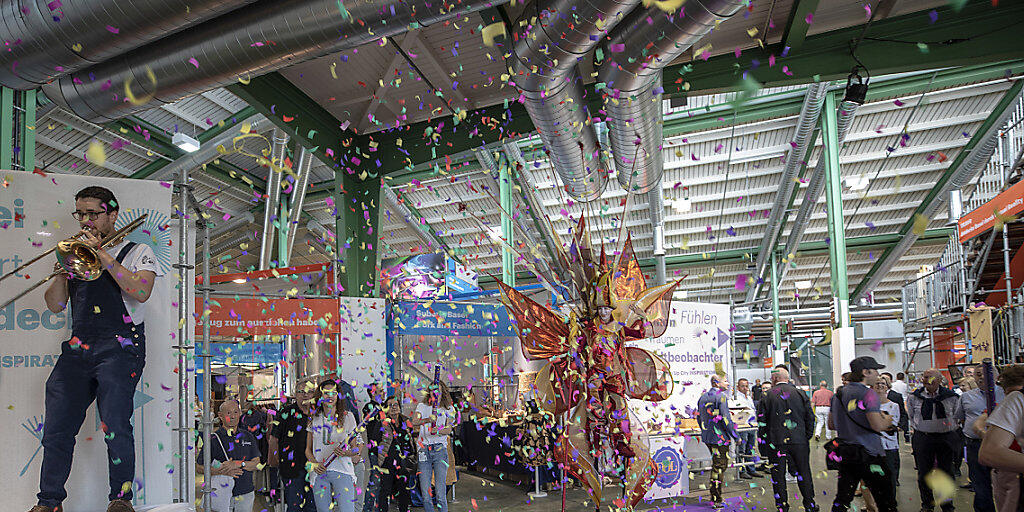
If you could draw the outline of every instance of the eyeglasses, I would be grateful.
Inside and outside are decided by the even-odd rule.
[[[75,211],[71,213],[75,219],[80,221],[87,217],[91,220],[95,220],[101,215],[108,213],[104,211]]]

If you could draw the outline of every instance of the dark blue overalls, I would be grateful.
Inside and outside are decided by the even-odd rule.
[[[96,400],[100,419],[106,427],[103,434],[107,445],[110,493],[108,498],[131,500],[135,468],[135,450],[132,423],[134,394],[145,363],[145,345],[144,324],[134,325],[128,316],[120,288],[111,273],[107,271],[96,281],[71,280],[69,286],[72,320],[72,339],[61,344],[61,354],[46,383],[45,410],[42,444],[43,452],[38,498],[40,506],[55,507],[67,497],[65,485],[70,473],[76,437],[86,416],[87,408]],[[120,263],[136,244],[130,241],[116,256]]]

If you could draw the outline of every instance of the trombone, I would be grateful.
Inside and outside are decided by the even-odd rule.
[[[62,268],[53,272],[30,287],[0,305],[0,309],[4,308],[41,286],[57,275],[64,273],[69,273],[75,278],[86,281],[92,281],[98,279],[105,270],[100,262],[97,250],[78,239],[78,235],[58,242],[55,246],[23,264],[12,271],[0,277],[0,282],[52,253],[56,252],[57,261]],[[100,247],[105,248],[123,240],[130,233],[142,225],[148,214],[143,214],[127,225],[116,231],[101,242]]]

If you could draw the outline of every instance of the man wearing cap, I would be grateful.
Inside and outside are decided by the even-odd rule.
[[[963,417],[961,398],[955,392],[942,386],[942,376],[939,370],[933,368],[925,371],[922,376],[924,384],[909,395],[907,406],[910,426],[913,432],[912,441],[913,453],[918,472],[918,483],[922,504],[922,511],[931,511],[935,505],[932,489],[924,479],[934,468],[944,472],[952,478],[954,450],[959,445],[957,431],[959,424],[958,418]],[[952,500],[941,504],[943,511],[950,511],[954,509]]]
[[[878,370],[885,367],[869,356],[854,358],[850,364],[851,371],[848,375],[849,383],[838,389],[832,400],[828,422],[829,428],[836,431],[839,442],[838,456],[839,478],[836,497],[832,508],[833,512],[844,512],[848,510],[859,482],[863,481],[873,496],[880,512],[897,512],[895,492],[890,475],[892,470],[886,458],[879,433],[894,428],[890,414],[880,411],[880,401],[877,395],[871,388],[879,378]]]

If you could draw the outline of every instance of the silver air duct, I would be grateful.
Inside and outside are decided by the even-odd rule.
[[[822,154],[818,159],[817,163],[808,181],[807,189],[800,207],[794,221],[792,229],[785,246],[782,257],[790,262],[797,251],[810,217],[824,191],[825,185],[825,159]],[[837,118],[837,137],[840,148],[844,142],[860,104],[852,101],[844,100],[839,104]],[[780,262],[779,282],[781,282],[791,265]]]
[[[417,217],[412,214],[410,209],[400,201],[394,191],[389,187],[382,187],[382,199],[384,206],[400,216],[403,221],[421,240],[425,244],[434,251],[444,251],[445,247],[433,234],[428,232],[421,228],[419,223],[415,221]]]
[[[604,61],[598,70],[598,81],[604,84],[607,96],[605,104],[618,181],[622,187],[636,193],[645,193],[658,188],[662,174],[662,115],[661,70],[702,38],[720,22],[731,16],[748,2],[741,0],[690,0],[679,12],[668,14],[655,5],[634,11],[611,34],[603,46]]]
[[[212,246],[210,256],[211,258],[229,250],[240,248],[240,245],[244,243],[252,243],[252,235],[249,233],[245,233],[240,235],[234,236],[224,241]]]
[[[317,57],[400,34],[409,30],[503,3],[504,0],[469,0],[455,5],[428,0],[413,0],[406,2],[387,2],[379,0],[350,0],[340,3],[336,0],[265,0],[225,17],[216,18],[132,51],[119,58],[89,67],[44,86],[44,91],[50,99],[83,118],[96,122],[116,119],[210,89],[227,85]],[[124,101],[126,84],[130,86],[134,98]]]
[[[238,228],[246,226],[255,222],[255,217],[251,211],[246,211],[232,217],[226,221],[217,222],[214,230],[211,230],[211,238],[215,238]]]
[[[1006,124],[1008,119],[1015,113],[1017,106],[1022,97],[1019,92],[984,134],[982,140],[962,162],[957,170],[920,214],[930,221],[937,211],[944,207],[950,190],[963,188],[974,177],[978,170],[984,167],[990,161],[999,142],[999,133]],[[861,290],[860,295],[850,297],[851,302],[860,297],[858,296],[871,292],[905,253],[916,242],[918,235],[912,230],[903,236],[877,269],[873,268],[873,272],[863,286],[857,285]]]
[[[512,53],[507,59],[510,75],[522,95],[524,104],[548,152],[553,166],[572,197],[586,202],[601,196],[608,179],[596,133],[587,108],[583,85],[576,69],[577,64],[640,0],[551,0],[536,2],[527,8],[516,27],[520,29]]]
[[[268,165],[268,174],[266,191],[267,197],[265,203],[261,242],[261,248],[259,258],[259,270],[268,269],[272,258],[274,235],[274,221],[277,215],[280,198],[282,173],[275,170]],[[288,138],[284,132],[275,128],[272,135],[271,162],[283,168]],[[284,223],[286,219],[280,219],[279,222]]]
[[[793,144],[786,159],[781,175],[779,187],[759,248],[753,277],[756,283],[762,281],[767,264],[783,229],[782,222],[789,200],[792,195],[798,171],[805,164],[804,159],[809,146],[814,144],[813,136],[829,84],[820,82],[807,86],[805,97],[797,123]],[[760,287],[756,285],[748,288],[746,301],[751,301]]]
[[[250,3],[255,0],[176,0],[142,1],[101,0],[55,2],[37,0],[33,1],[4,1],[0,7],[0,39],[8,43],[0,54],[0,85],[23,90],[36,88],[61,76],[113,58],[141,46]],[[120,93],[121,84],[111,84],[111,93]]]
[[[299,221],[304,205],[305,196],[307,192],[310,178],[312,161],[315,157],[314,154],[303,147],[300,152],[298,165],[296,173],[298,177],[292,193],[291,201],[289,207],[289,215],[288,219],[282,219],[281,222],[287,222],[287,238],[286,253],[290,262],[295,240],[299,227]]]
[[[232,147],[232,140],[241,135],[240,126],[246,120],[255,118],[251,124],[254,130],[259,121],[265,118],[261,115],[255,113],[249,117],[238,119],[238,127],[232,128],[201,144],[199,149],[191,153],[187,153],[150,175],[147,179],[159,181],[168,181],[176,179],[186,167],[191,172],[216,159],[221,155],[217,148],[222,145],[226,148]]]

